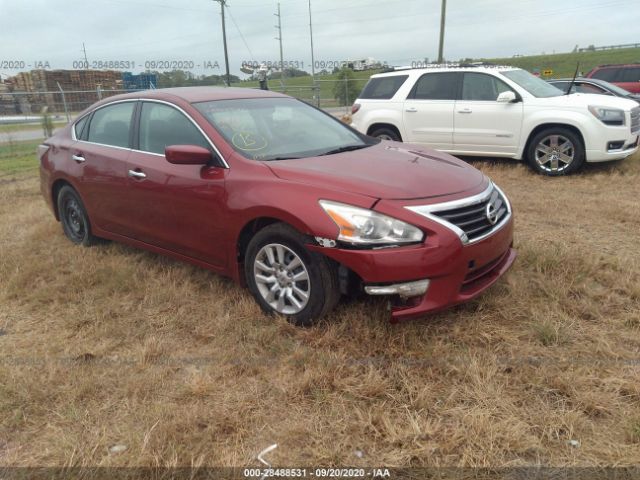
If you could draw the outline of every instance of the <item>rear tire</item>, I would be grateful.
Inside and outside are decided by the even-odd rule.
[[[82,201],[76,191],[68,185],[61,188],[57,197],[57,206],[60,220],[65,234],[69,240],[76,244],[81,244],[85,246],[90,246],[96,243],[97,239],[91,232],[91,226],[88,215]]]
[[[258,303],[265,312],[284,315],[290,322],[298,326],[310,326],[335,307],[340,298],[337,269],[336,264],[323,255],[310,251],[304,246],[306,238],[290,226],[282,223],[277,223],[268,226],[258,232],[249,243],[245,257],[245,276],[250,291]]]
[[[585,149],[581,138],[572,131],[566,128],[558,127],[553,127],[542,130],[531,139],[527,151],[527,160],[532,169],[540,174],[550,176],[556,176],[567,175],[575,172],[580,169],[585,161]]]
[[[386,127],[381,127],[374,130],[370,133],[371,137],[379,138],[383,140],[402,141],[398,133],[394,129]]]

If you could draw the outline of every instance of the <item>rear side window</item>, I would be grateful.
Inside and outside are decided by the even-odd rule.
[[[211,150],[210,145],[194,124],[180,111],[168,105],[158,103],[144,102],[140,117],[139,140],[139,150],[164,155],[166,147],[172,145],[196,145]]]
[[[129,139],[132,116],[134,110],[135,102],[125,102],[103,107],[95,111],[91,120],[87,137],[87,141],[96,143],[127,148],[129,147]]]
[[[448,72],[444,73],[429,73],[425,74],[418,80],[411,93],[409,98],[431,100],[455,100],[457,96],[459,76],[459,73],[453,72]]]
[[[581,83],[576,83],[573,90],[579,93],[595,94],[599,94],[612,95],[605,90],[601,88],[591,84]]]
[[[408,75],[397,75],[393,76],[389,76],[385,77],[373,78],[368,81],[359,97],[362,99],[391,99],[408,78]]]
[[[620,74],[617,82],[636,82],[640,81],[640,67],[628,67],[620,70]]]
[[[620,81],[616,78],[618,77],[618,73],[620,69],[616,68],[603,68],[594,72],[590,77],[610,82]]]

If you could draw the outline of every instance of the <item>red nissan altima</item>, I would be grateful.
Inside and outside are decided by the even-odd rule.
[[[287,95],[252,89],[197,87],[146,91],[111,97],[95,104],[40,147],[41,191],[67,236],[73,243],[89,245],[99,238],[110,239],[190,262],[245,283],[264,311],[280,313],[298,325],[308,325],[330,311],[344,294],[388,295],[392,301],[391,316],[394,321],[420,316],[473,298],[493,284],[512,264],[516,255],[512,247],[513,219],[510,203],[504,193],[479,171],[452,156],[421,147],[367,137],[323,112]]]

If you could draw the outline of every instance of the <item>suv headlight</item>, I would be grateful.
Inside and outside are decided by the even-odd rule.
[[[623,126],[625,123],[625,115],[624,110],[617,109],[604,107],[594,106],[589,106],[588,108],[591,113],[602,122],[607,125],[614,126]]]
[[[353,244],[367,245],[409,243],[414,243],[422,241],[424,237],[423,232],[418,228],[402,221],[370,210],[349,205],[325,200],[319,200],[321,206],[339,228],[338,240]]]

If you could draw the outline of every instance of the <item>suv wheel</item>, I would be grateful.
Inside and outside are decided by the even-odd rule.
[[[581,167],[585,160],[585,154],[584,147],[580,138],[570,130],[558,127],[543,130],[533,137],[529,145],[527,152],[527,159],[531,167],[537,172],[541,174],[552,176],[566,175],[576,171]]]
[[[277,223],[266,227],[258,232],[250,241],[245,258],[245,276],[251,292],[264,311],[284,315],[291,322],[300,326],[309,326],[334,308],[340,297],[336,265],[321,254],[308,251],[305,247],[305,237],[289,226],[281,223]]]
[[[77,192],[71,186],[63,186],[58,194],[57,201],[58,212],[62,224],[63,230],[68,239],[74,243],[89,246],[95,243],[97,239],[91,234],[91,226],[87,212]]]
[[[386,127],[377,128],[371,132],[370,136],[384,140],[401,141],[400,136],[393,129]]]

